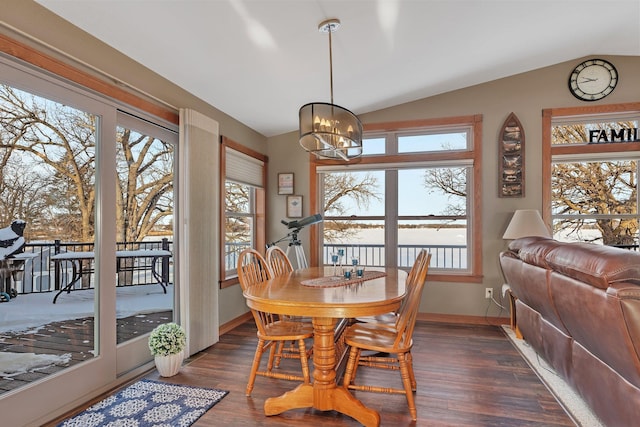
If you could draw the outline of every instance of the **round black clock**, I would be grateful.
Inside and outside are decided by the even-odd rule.
[[[575,67],[569,78],[569,90],[576,98],[586,101],[596,101],[602,99],[611,93],[615,88],[618,82],[618,74],[616,69],[610,62],[600,59],[591,59],[583,62]]]

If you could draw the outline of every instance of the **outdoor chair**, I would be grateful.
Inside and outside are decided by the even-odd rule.
[[[250,396],[254,386],[256,375],[267,377],[310,383],[310,373],[308,361],[311,351],[307,349],[305,340],[313,337],[313,326],[309,323],[294,321],[287,319],[281,319],[278,315],[251,309],[257,328],[258,341],[246,389],[246,395]],[[259,252],[253,249],[245,249],[240,254],[237,267],[238,277],[243,291],[252,286],[264,286],[266,281],[272,277],[272,272],[266,261]],[[291,358],[300,359],[302,375],[297,375],[273,371],[273,367],[279,368],[281,358]],[[269,350],[269,355],[266,370],[259,370],[261,360],[265,350]],[[281,345],[287,341],[297,341],[298,347],[292,349]]]
[[[412,338],[431,255],[429,253],[422,262],[426,266],[419,269],[399,310],[395,324],[391,325],[387,323],[357,323],[349,327],[345,332],[345,344],[350,348],[349,355],[343,381],[344,387],[355,390],[381,393],[402,394],[406,396],[407,402],[412,419],[417,421],[417,413],[413,393],[417,387],[411,358]],[[356,372],[359,366],[387,369],[399,370],[403,386],[403,389],[387,386],[380,386],[360,384],[355,384]],[[363,350],[381,353],[390,355],[386,357],[360,357]]]

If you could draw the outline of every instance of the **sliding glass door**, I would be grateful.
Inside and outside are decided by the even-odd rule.
[[[147,346],[147,333],[158,324],[174,320],[174,201],[177,131],[170,125],[135,111],[124,113],[111,101],[67,83],[42,74],[38,70],[0,59],[0,250],[1,298],[8,300],[0,304],[1,356],[14,362],[0,365],[0,407],[29,408],[28,416],[23,409],[3,412],[2,425],[22,425],[25,419],[37,420],[49,416],[69,404],[113,383],[122,375],[132,375],[152,359]]]

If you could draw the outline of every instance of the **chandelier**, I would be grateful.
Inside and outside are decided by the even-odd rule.
[[[340,159],[347,161],[362,154],[362,125],[359,119],[350,111],[333,103],[332,39],[332,33],[339,28],[341,22],[337,19],[330,19],[319,23],[318,31],[328,33],[329,39],[330,84],[331,98],[331,103],[318,102],[305,104],[299,109],[299,130],[300,134],[299,143],[304,149],[320,158],[331,159]]]

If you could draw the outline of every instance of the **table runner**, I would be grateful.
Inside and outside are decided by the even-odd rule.
[[[338,287],[366,281],[386,276],[386,272],[365,270],[362,277],[357,277],[353,272],[351,279],[347,279],[341,276],[328,276],[317,278],[304,280],[300,282],[303,286],[324,287]]]

